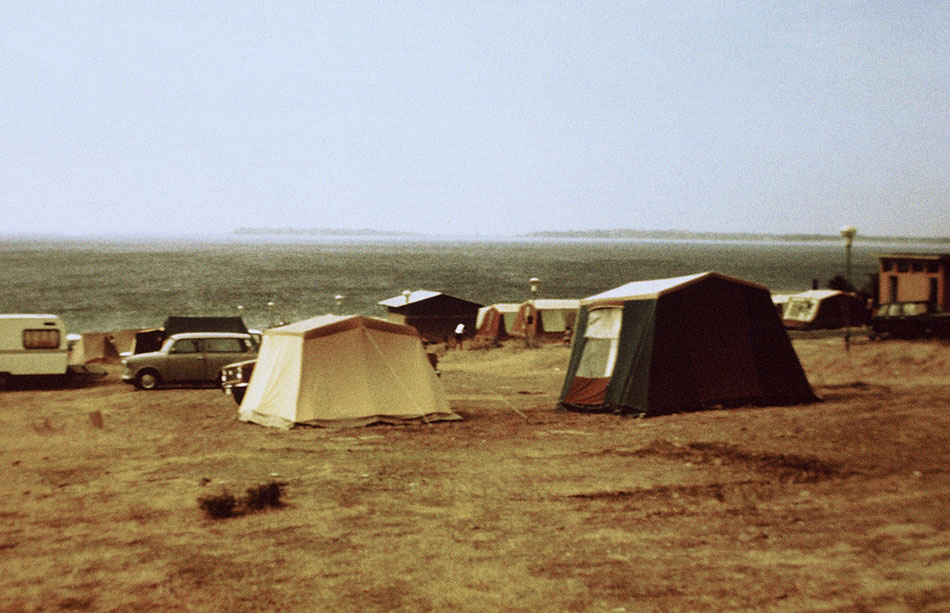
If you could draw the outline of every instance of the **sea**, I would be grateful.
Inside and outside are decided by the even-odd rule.
[[[326,313],[386,315],[379,301],[416,289],[439,291],[477,303],[522,302],[530,297],[529,278],[540,278],[538,298],[581,298],[633,281],[714,271],[763,284],[776,293],[803,291],[846,272],[846,252],[843,242],[524,238],[498,239],[459,237],[425,239],[397,237],[226,237],[175,239],[0,239],[0,313],[52,313],[63,317],[68,333],[159,327],[169,315],[241,315],[249,327],[261,329]],[[859,289],[877,269],[877,254],[892,252],[950,253],[950,244],[866,243],[856,241],[852,250],[851,280]]]

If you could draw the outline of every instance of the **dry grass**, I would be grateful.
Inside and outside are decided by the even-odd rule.
[[[444,382],[464,422],[404,427],[276,431],[237,422],[234,404],[216,390],[187,388],[138,393],[115,378],[78,390],[17,390],[0,394],[0,494],[0,610],[176,610],[252,611],[265,610],[527,610],[558,611],[711,610],[938,611],[950,609],[950,422],[950,345],[920,342],[855,343],[846,354],[839,338],[795,342],[807,373],[824,402],[808,406],[711,411],[640,420],[553,411],[568,353],[564,347],[453,352],[440,359]],[[215,521],[204,516],[195,500],[223,491],[240,492],[275,479],[284,484],[283,509]],[[100,411],[101,428],[89,417]]]

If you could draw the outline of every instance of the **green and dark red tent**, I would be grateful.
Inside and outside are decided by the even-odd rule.
[[[652,415],[720,406],[796,404],[817,401],[773,304],[767,287],[710,271],[682,277],[634,282],[581,300],[569,365],[560,398],[560,406],[573,410],[617,412]]]

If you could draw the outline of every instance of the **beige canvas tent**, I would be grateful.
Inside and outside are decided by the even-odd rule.
[[[338,427],[357,426],[380,422],[435,421],[461,419],[451,409],[441,384],[426,355],[418,332],[413,327],[370,317],[327,315],[265,330],[256,367],[239,410],[239,419],[269,426],[288,428],[296,424]]]

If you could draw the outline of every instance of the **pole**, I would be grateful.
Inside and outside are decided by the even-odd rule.
[[[853,240],[857,232],[855,226],[845,226],[840,229],[840,235],[845,239],[846,257],[846,261],[845,278],[849,295],[852,287],[851,278],[852,259],[851,254]],[[845,321],[846,329],[844,338],[846,351],[850,351],[850,346],[851,320],[850,322],[851,311],[850,306],[844,306],[847,310],[845,314]]]
[[[540,280],[536,277],[532,277],[529,281],[531,296],[529,300],[531,315],[531,323],[525,322],[528,327],[526,331],[526,345],[530,347],[534,346],[535,334],[537,323],[538,314],[536,304],[536,297],[540,284]]]
[[[852,249],[852,243],[850,239],[846,243],[846,278],[849,288],[852,287],[851,281],[852,263],[852,259],[851,255]]]

